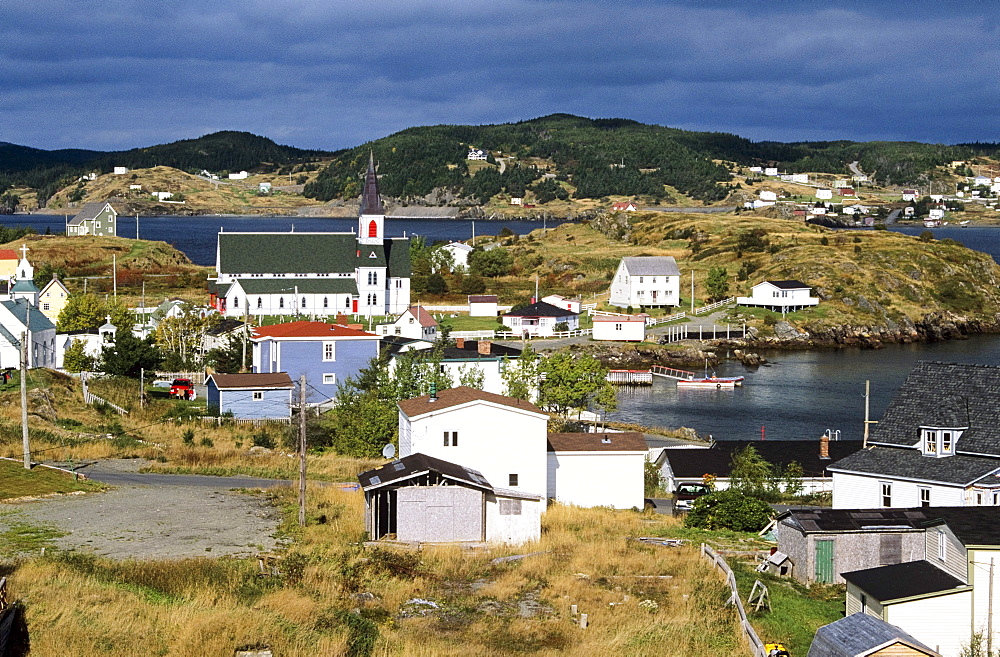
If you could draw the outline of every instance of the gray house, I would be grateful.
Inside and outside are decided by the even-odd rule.
[[[292,396],[295,387],[287,372],[272,373],[212,374],[206,379],[208,408],[220,414],[231,413],[236,419],[255,420],[274,420],[287,421],[291,418]]]
[[[540,515],[544,505],[542,496],[515,490],[495,488],[476,470],[417,452],[379,468],[361,473],[358,477],[365,495],[366,527],[372,540],[388,538],[409,542],[513,542],[510,537],[531,534],[536,540],[540,533]]]
[[[110,236],[116,236],[118,214],[109,202],[86,203],[73,218],[68,220],[65,231],[67,236],[91,235]]]

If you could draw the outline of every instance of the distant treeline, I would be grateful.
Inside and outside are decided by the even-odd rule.
[[[663,199],[666,184],[693,198],[709,201],[723,199],[728,193],[729,169],[718,161],[747,166],[776,166],[789,173],[809,171],[849,175],[849,162],[858,161],[860,168],[882,184],[916,184],[934,167],[976,156],[997,154],[998,144],[935,145],[912,142],[754,142],[731,134],[687,131],[618,119],[587,119],[562,113],[518,123],[480,126],[445,125],[412,128],[340,153],[318,179],[306,186],[305,195],[322,200],[356,197],[370,148],[379,161],[382,193],[404,199],[424,196],[441,187],[470,200],[484,202],[488,192],[517,194],[545,172],[532,170],[531,180],[525,181],[526,172],[508,169],[503,176],[487,169],[470,176],[466,158],[469,146],[522,158],[542,158],[554,162],[559,179],[571,182],[577,198],[594,198],[612,195],[643,195]]]

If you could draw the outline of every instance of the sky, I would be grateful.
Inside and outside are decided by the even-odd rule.
[[[930,142],[1000,141],[1000,13],[995,2],[932,0],[672,0],[0,0],[0,140],[40,148],[128,149],[201,136],[219,130],[245,130],[291,146],[329,150],[355,146],[415,125],[511,123],[559,112],[595,118],[623,118],[684,129],[729,132],[755,140],[910,140]]]

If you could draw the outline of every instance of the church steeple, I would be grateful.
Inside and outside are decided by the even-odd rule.
[[[370,156],[363,193],[361,201],[361,214],[366,215],[384,215],[384,207],[380,196],[372,151],[370,151]]]

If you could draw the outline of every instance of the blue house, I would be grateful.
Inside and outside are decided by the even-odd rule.
[[[286,372],[261,374],[248,373],[240,374],[212,374],[206,379],[208,408],[221,414],[230,413],[237,419],[268,420],[289,420],[291,415],[293,390],[295,386]]]
[[[270,374],[284,372],[296,382],[302,374],[306,376],[308,393],[307,400],[309,404],[321,404],[334,398],[339,383],[350,377],[354,377],[379,354],[380,336],[358,329],[321,322],[299,321],[256,328],[253,337],[253,372]]]

